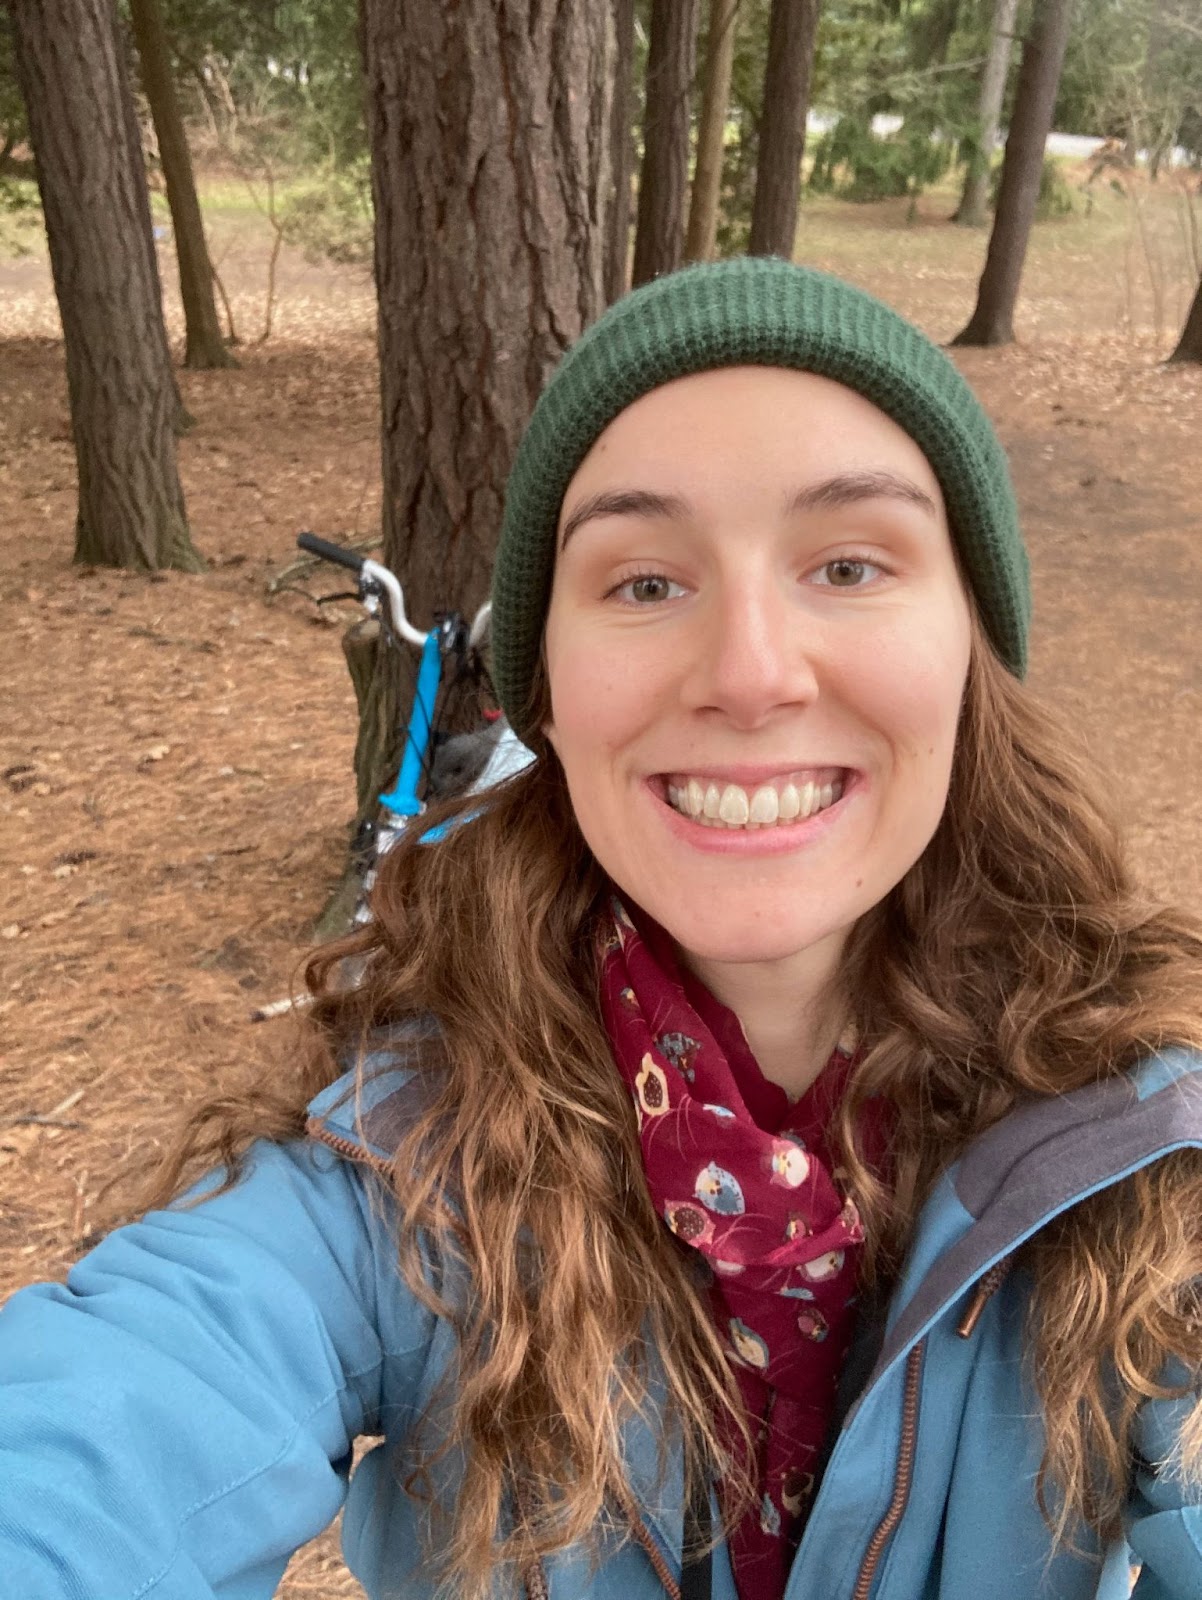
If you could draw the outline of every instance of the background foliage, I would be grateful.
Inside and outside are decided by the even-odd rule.
[[[162,0],[198,166],[247,184],[287,237],[315,256],[363,263],[371,258],[371,203],[354,0]],[[820,127],[808,138],[807,175],[812,188],[853,200],[911,197],[965,165],[972,152],[980,67],[988,47],[994,0],[823,0],[810,102]],[[1078,0],[1054,123],[1062,132],[1112,136],[1125,143],[1128,158],[1145,149],[1154,174],[1176,143],[1202,165],[1202,25],[1190,0]],[[719,249],[728,254],[746,247],[754,185],[771,0],[741,0],[727,131]],[[24,115],[15,82],[6,13],[0,9],[0,227],[10,248],[18,245],[35,199],[24,141]],[[632,135],[638,145],[651,0],[637,0]],[[1072,208],[1053,168],[1045,179],[1044,217]],[[704,61],[708,8],[704,6],[697,72]],[[1020,36],[1028,23],[1031,0],[1024,0],[1017,23]]]

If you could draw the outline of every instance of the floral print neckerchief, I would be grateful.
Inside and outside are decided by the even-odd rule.
[[[601,1003],[612,1051],[634,1097],[647,1180],[655,1206],[672,1232],[699,1253],[709,1304],[747,1409],[757,1455],[750,1468],[761,1498],[731,1534],[730,1554],[740,1600],[774,1600],[782,1595],[834,1405],[838,1376],[850,1342],[854,1320],[856,1261],[864,1234],[854,1203],[838,1191],[830,1171],[825,1132],[846,1083],[855,1045],[844,1039],[813,1086],[796,1102],[762,1076],[735,1015],[679,967],[665,932],[642,917],[637,927],[619,900],[613,900],[601,934]]]

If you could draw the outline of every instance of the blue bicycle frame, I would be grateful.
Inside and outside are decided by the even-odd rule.
[[[417,791],[427,767],[433,736],[434,713],[443,670],[443,658],[456,646],[463,626],[459,618],[446,617],[423,637],[415,631],[404,616],[403,598],[396,577],[357,554],[305,531],[297,537],[298,546],[334,564],[355,571],[359,586],[359,597],[372,613],[383,602],[395,601],[396,611],[389,614],[394,628],[415,644],[420,638],[422,652],[399,770],[393,788],[378,797],[385,814],[374,832],[376,858],[391,847],[412,818],[420,816],[425,808]],[[498,745],[481,780],[481,787],[508,775],[532,758],[511,734]],[[433,842],[445,835],[448,824],[423,831],[422,842]],[[365,876],[365,890],[374,882],[374,865]],[[355,920],[362,920],[367,911],[361,906]],[[467,637],[474,635],[479,617]]]
[[[417,792],[427,760],[432,734],[435,702],[442,675],[442,630],[432,628],[424,642],[399,772],[393,789],[379,796],[380,803],[395,818],[410,818],[421,814],[423,806]]]

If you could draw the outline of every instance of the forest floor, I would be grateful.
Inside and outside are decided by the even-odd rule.
[[[31,1278],[60,1278],[120,1202],[100,1190],[115,1173],[145,1171],[182,1107],[248,1073],[268,1073],[292,1048],[291,1024],[251,1025],[250,1007],[285,992],[340,864],[353,797],[354,698],[341,656],[337,621],[298,593],[268,594],[304,525],[347,539],[374,529],[379,510],[374,323],[370,281],[357,269],[310,265],[286,251],[272,339],[241,351],[239,371],[179,374],[195,424],[179,451],[195,542],[210,564],[205,576],[137,575],[71,566],[75,481],[60,334],[44,255],[0,260],[0,673],[8,686],[0,716],[0,1294]],[[1145,204],[1151,227],[1122,199],[1103,193],[1091,214],[1040,227],[1030,256],[1016,346],[954,353],[1010,451],[1035,573],[1032,685],[1066,712],[1106,769],[1140,876],[1152,893],[1202,909],[1202,368],[1158,366],[1183,318],[1191,281],[1182,211],[1162,193]],[[985,238],[943,225],[947,205],[929,201],[910,224],[902,203],[855,208],[822,202],[803,217],[799,256],[857,279],[944,340],[968,317]],[[237,318],[249,331],[259,323],[268,243],[261,225],[210,216]],[[295,1557],[281,1594],[334,1600],[358,1594],[329,1533]],[[163,246],[163,281],[171,285],[174,259]]]

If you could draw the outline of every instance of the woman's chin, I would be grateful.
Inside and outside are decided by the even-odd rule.
[[[725,916],[721,907],[708,907],[690,916],[686,907],[678,906],[659,916],[652,907],[645,908],[658,920],[679,947],[695,961],[708,964],[771,964],[787,962],[836,937],[842,942],[849,923],[827,917],[820,920],[748,914],[746,906]]]

